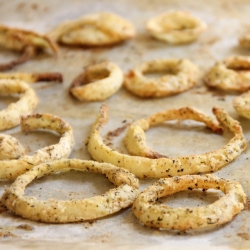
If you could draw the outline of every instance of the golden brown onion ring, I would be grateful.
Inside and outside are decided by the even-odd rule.
[[[26,132],[38,129],[45,129],[54,131],[60,135],[61,137],[58,143],[56,144],[45,147],[36,151],[33,156],[25,155],[16,160],[4,160],[0,161],[1,168],[0,169],[0,179],[6,179],[13,180],[18,176],[24,173],[28,170],[41,163],[63,158],[67,158],[70,154],[74,144],[73,131],[70,125],[59,117],[49,114],[35,114],[21,117],[21,127],[22,131]]]
[[[250,33],[248,33],[240,37],[238,43],[239,41],[239,45],[246,48],[250,48]]]
[[[146,62],[139,65],[130,71],[125,77],[124,84],[125,88],[134,94],[144,98],[153,97],[162,97],[177,94],[185,91],[193,87],[197,83],[197,79],[199,74],[199,70],[193,63],[186,59],[158,59]],[[158,73],[160,72],[166,73],[162,77],[156,78],[150,78],[144,75],[146,73]]]
[[[102,126],[108,121],[107,106],[103,105],[97,118],[92,127],[89,139],[87,145],[87,149],[93,159],[102,162],[107,162],[120,167],[127,169],[139,178],[159,178],[170,177],[180,175],[205,173],[210,172],[214,172],[227,164],[237,158],[246,147],[246,142],[243,135],[242,129],[239,122],[230,117],[222,108],[213,108],[213,111],[220,124],[226,127],[234,133],[234,137],[224,146],[220,149],[206,153],[197,155],[185,156],[173,158],[167,158],[151,159],[144,157],[127,155],[118,152],[105,145],[101,136],[101,132]]]
[[[103,46],[115,44],[131,38],[135,36],[135,30],[133,24],[127,20],[117,15],[110,13],[101,12],[97,13],[86,15],[78,19],[64,22],[60,24],[51,31],[48,35],[50,37],[54,40],[67,45],[99,46]]]
[[[246,118],[250,119],[250,91],[244,93],[240,96],[234,98],[233,101],[233,106],[237,113]]]
[[[12,128],[20,124],[20,116],[23,115],[27,115],[33,112],[33,111],[36,107],[38,103],[38,99],[33,89],[26,83],[17,79],[16,80],[4,79],[0,79],[0,94],[5,95],[17,94],[21,94],[20,98],[16,103],[12,103],[5,109],[0,111],[0,130],[4,130],[7,129]]]
[[[223,129],[215,122],[213,118],[204,114],[193,108],[189,107],[186,107],[178,109],[172,109],[157,113],[144,119],[136,121],[130,125],[126,134],[124,140],[126,147],[131,154],[134,155],[152,158],[156,158],[165,157],[147,147],[146,142],[146,136],[144,131],[148,130],[151,127],[165,122],[171,120],[194,120],[199,122],[203,122],[208,128],[217,133],[222,133]]]
[[[122,85],[123,81],[123,73],[119,67],[113,63],[109,62],[104,62],[98,64],[92,65],[86,68],[83,73],[80,74],[77,78],[73,80],[69,90],[72,95],[77,99],[81,101],[101,101],[105,100],[115,94],[119,90]]]
[[[4,193],[1,200],[4,205],[10,210],[16,214],[35,221],[40,221],[48,223],[58,223],[77,222],[96,219],[119,211],[131,205],[137,196],[139,183],[137,178],[128,171],[117,167],[107,163],[99,163],[92,161],[87,161],[75,159],[62,159],[59,160],[39,165],[17,178],[15,182]],[[102,195],[92,197],[83,199],[59,200],[54,199],[44,200],[39,200],[35,197],[24,196],[24,191],[27,185],[34,180],[42,177],[42,176],[60,172],[66,172],[71,170],[99,173],[103,174],[113,183],[118,187],[110,190]]]
[[[232,56],[227,58],[223,61],[215,64],[206,75],[204,78],[205,83],[210,87],[212,87],[224,90],[233,91],[245,92],[246,90],[250,89],[250,57],[246,56]]]
[[[187,12],[179,11],[175,11],[171,12],[163,13],[147,21],[146,28],[154,38],[166,42],[170,44],[183,44],[192,42],[197,39],[200,34],[205,30],[207,26],[204,22]]]
[[[185,175],[185,176],[161,179],[139,194],[133,205],[133,210],[136,217],[145,225],[153,228],[157,228],[182,231],[198,229],[205,229],[220,225],[230,221],[244,208],[244,204],[246,201],[246,196],[240,184],[235,181],[222,179],[212,175],[199,176]],[[182,191],[196,189],[201,188],[205,190],[210,189],[220,190],[226,194],[210,205],[198,207],[180,207],[174,208],[163,204],[157,205],[155,203],[158,199]]]
[[[23,53],[21,57],[18,59],[8,63],[0,65],[0,71],[8,70],[19,64],[20,64],[28,60],[34,56],[37,50],[41,50],[41,49],[45,50],[47,49],[52,51],[56,54],[58,49],[56,44],[48,37],[31,31],[14,28],[9,27],[0,25],[0,47],[5,49],[17,51]]]

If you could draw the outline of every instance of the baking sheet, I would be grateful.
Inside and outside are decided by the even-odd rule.
[[[81,103],[72,99],[68,94],[68,88],[73,78],[80,73],[85,66],[97,62],[109,60],[119,65],[124,72],[143,61],[162,57],[166,58],[177,57],[190,59],[200,67],[201,77],[216,61],[233,54],[249,55],[250,51],[238,47],[236,39],[250,28],[250,1],[214,1],[148,0],[134,1],[130,0],[112,1],[85,0],[23,1],[0,1],[0,22],[7,25],[31,29],[45,33],[57,24],[67,19],[73,19],[85,14],[100,11],[108,11],[116,13],[132,21],[137,29],[137,36],[132,40],[113,47],[87,49],[83,48],[61,47],[57,57],[41,54],[31,61],[17,67],[12,72],[57,71],[63,73],[63,84],[42,83],[33,85],[40,99],[36,112],[52,113],[60,116],[70,123],[74,130],[75,146],[70,158],[90,159],[84,144],[101,105],[101,102]],[[151,249],[199,249],[250,249],[250,223],[249,212],[246,208],[231,222],[214,230],[200,233],[176,234],[143,227],[135,218],[130,208],[111,216],[96,221],[59,225],[38,223],[23,219],[5,211],[0,214],[0,247],[11,249],[35,249],[53,248],[67,249],[72,246],[76,249]],[[241,122],[247,141],[250,137],[249,121],[238,116],[231,105],[231,101],[238,94],[231,94],[206,89],[201,80],[196,87],[182,94],[176,96],[156,99],[141,99],[122,89],[106,102],[109,107],[109,123],[104,127],[103,135],[125,124],[165,109],[193,106],[211,115],[212,106],[223,107],[235,118]],[[173,156],[201,153],[218,148],[225,144],[232,135],[226,132],[223,136],[213,134],[197,123],[187,122],[179,124],[170,123],[150,129],[147,133],[148,145],[161,153]],[[144,29],[144,24],[147,19],[159,13],[171,10],[188,10],[208,23],[208,29],[195,43],[179,46],[171,46],[152,39]],[[31,184],[26,191],[26,195],[34,195],[41,199],[54,197],[62,199],[87,197],[102,193],[113,187],[102,175],[71,173],[46,177]],[[247,195],[249,195],[249,161],[250,153],[248,149],[235,161],[216,173],[220,177],[234,179],[241,183]],[[18,127],[6,132],[17,137],[31,154],[39,148],[58,141],[58,136],[45,132],[34,132],[23,135]],[[163,201],[174,206],[201,205],[208,204],[219,197],[216,193],[183,192]],[[117,150],[126,152],[122,142],[123,133],[117,137],[105,138]],[[0,61],[8,60],[17,56],[11,52],[1,51]],[[1,98],[0,108],[3,108],[14,99]],[[141,190],[154,180],[144,180],[141,184]],[[1,182],[0,187],[2,192],[9,182]],[[20,225],[24,225],[24,229],[20,229]]]

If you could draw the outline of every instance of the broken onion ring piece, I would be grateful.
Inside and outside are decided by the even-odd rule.
[[[36,50],[43,49],[48,49],[57,54],[58,49],[56,44],[48,37],[31,31],[14,28],[11,28],[6,26],[0,25],[0,46],[5,49],[17,51],[23,53],[21,57],[18,59],[8,63],[0,65],[0,71],[3,71],[11,69],[15,66],[24,62],[32,58],[36,54]]]
[[[123,81],[123,73],[120,68],[113,63],[109,62],[104,62],[98,64],[92,65],[86,68],[83,73],[80,74],[77,78],[73,80],[69,90],[72,95],[77,99],[81,101],[101,101],[105,100],[115,94],[119,90],[122,85]]]
[[[153,97],[162,97],[166,96],[173,95],[186,91],[196,85],[198,79],[199,71],[196,65],[186,59],[157,59],[151,61],[145,62],[139,65],[130,71],[125,77],[124,84],[125,88],[134,94],[144,98]],[[144,75],[144,73],[158,73],[162,72],[166,73],[161,77],[157,78],[150,78]]]
[[[242,129],[239,122],[230,117],[222,108],[214,108],[213,111],[220,123],[234,133],[234,137],[224,146],[220,149],[212,151],[207,153],[196,155],[171,158],[150,159],[145,157],[127,155],[118,152],[105,145],[101,136],[101,132],[102,126],[108,121],[107,106],[103,105],[97,118],[92,127],[89,139],[88,138],[87,149],[93,159],[102,162],[107,162],[120,167],[127,169],[139,178],[160,178],[176,176],[180,175],[193,174],[213,172],[216,171],[230,162],[237,158],[246,147],[246,142],[243,135]]]
[[[96,219],[119,211],[131,205],[137,196],[139,183],[137,178],[128,171],[117,167],[107,163],[100,163],[92,161],[73,159],[62,159],[59,160],[39,165],[17,178],[10,188],[6,190],[1,199],[5,206],[14,213],[35,221],[40,221],[48,223],[58,223],[77,222]],[[99,173],[106,175],[106,177],[118,187],[109,190],[105,194],[83,199],[59,200],[54,199],[44,200],[39,200],[35,197],[24,196],[24,191],[27,185],[36,179],[40,178],[45,175],[61,172],[66,172],[72,170]]]
[[[51,81],[62,82],[63,78],[61,73],[53,72],[46,72],[44,73],[0,73],[0,79],[8,79],[15,80],[15,79],[24,81],[27,83],[31,83],[45,81]]]
[[[33,111],[36,107],[38,103],[38,99],[36,95],[34,90],[26,83],[17,79],[16,80],[4,79],[0,79],[0,94],[4,94],[8,95],[15,94],[21,94],[20,98],[16,103],[12,103],[5,109],[0,111],[0,130],[4,130],[7,129],[12,128],[20,124],[20,116],[23,115],[27,115],[33,112]]]
[[[97,13],[86,15],[78,19],[64,22],[60,24],[51,31],[48,36],[57,41],[63,44],[70,45],[95,46],[103,46],[115,44],[131,38],[135,36],[135,30],[133,24],[127,20],[117,15],[110,13],[101,12]]]
[[[41,163],[63,158],[67,158],[70,154],[74,144],[73,130],[69,124],[60,118],[51,114],[34,114],[30,115],[21,117],[21,127],[22,131],[26,132],[38,129],[43,129],[52,130],[59,134],[61,137],[58,143],[53,145],[47,146],[43,148],[36,151],[33,156],[25,155],[16,160],[6,160],[0,161],[1,166],[0,171],[0,179],[6,179],[13,180],[18,176],[24,173],[28,170],[37,165]]]
[[[250,119],[250,91],[246,92],[239,96],[234,98],[233,101],[233,106],[235,110],[236,110],[238,114],[246,118]]]
[[[218,123],[214,122],[213,118],[202,113],[190,107],[183,107],[185,108],[167,110],[162,112],[157,113],[144,119],[136,121],[130,125],[124,139],[125,144],[127,149],[132,155],[143,156],[143,157],[156,158],[165,157],[147,147],[146,142],[146,136],[144,131],[148,130],[152,126],[154,126],[170,120],[194,120],[199,122],[203,122],[208,128],[217,133],[222,133],[223,131],[222,127],[219,126]]]
[[[207,26],[204,22],[187,12],[179,11],[175,11],[171,12],[163,13],[147,21],[146,28],[154,38],[166,42],[170,44],[183,44],[192,42],[197,39],[200,34],[205,30]]]
[[[24,155],[25,155],[26,151],[19,141],[14,137],[10,135],[6,134],[0,134],[0,160],[4,160],[17,159]]]
[[[154,228],[182,231],[200,229],[205,229],[220,225],[230,221],[244,208],[244,204],[246,201],[246,196],[240,184],[235,181],[222,179],[210,174],[202,176],[196,175],[188,175],[179,177],[167,178],[161,179],[139,194],[133,205],[133,211],[136,217],[145,225]],[[213,203],[206,206],[196,207],[170,207],[164,204],[154,204],[158,199],[182,191],[200,188],[205,190],[213,188],[212,189],[220,190],[226,194]]]
[[[232,56],[227,58],[223,61],[215,64],[206,75],[204,78],[205,83],[210,87],[218,88],[222,90],[235,91],[244,92],[250,88],[250,57],[244,56]]]

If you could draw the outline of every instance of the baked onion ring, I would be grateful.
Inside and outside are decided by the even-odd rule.
[[[0,73],[0,79],[4,79],[19,80],[25,81],[27,83],[31,83],[45,81],[51,81],[62,82],[63,78],[61,73],[53,72],[46,72],[42,73]]]
[[[77,222],[96,219],[119,211],[131,205],[137,196],[139,183],[137,178],[128,171],[117,167],[107,163],[99,163],[92,161],[73,159],[62,159],[59,160],[39,165],[17,178],[10,188],[6,190],[1,199],[2,203],[10,210],[16,214],[28,219],[49,223],[58,223]],[[27,185],[34,180],[42,177],[42,176],[60,172],[66,172],[72,170],[105,174],[107,178],[118,187],[110,190],[103,195],[91,197],[91,198],[67,200],[67,201],[54,199],[44,200],[39,200],[35,197],[24,196],[24,191]]]
[[[147,21],[146,28],[154,38],[166,42],[170,44],[183,44],[192,42],[197,39],[200,34],[205,30],[207,26],[204,22],[187,12],[179,11],[175,11],[171,12],[163,13]]]
[[[101,13],[97,13],[86,15],[78,19],[64,22],[60,24],[51,31],[48,36],[60,43],[68,45],[96,46],[103,46],[115,44],[131,38],[135,36],[135,30],[133,24],[127,20],[115,14],[111,13],[99,12]]]
[[[20,99],[15,103],[11,103],[7,108],[0,111],[0,130],[4,130],[7,129],[12,128],[20,124],[20,116],[23,115],[31,114],[36,107],[38,103],[38,99],[33,89],[26,83],[17,79],[16,80],[4,79],[0,79],[0,94],[10,95],[13,94],[21,94]]]
[[[246,48],[250,48],[250,33],[248,33],[240,37],[238,43],[239,41],[239,45]]]
[[[172,109],[157,113],[144,119],[136,121],[130,125],[124,138],[124,142],[128,151],[133,155],[141,156],[151,158],[158,158],[165,157],[147,147],[146,142],[146,136],[144,131],[148,130],[151,127],[165,122],[171,120],[192,120],[202,122],[209,128],[213,131],[217,133],[222,133],[224,129],[217,124],[213,118],[202,113],[190,107],[185,107],[178,109]]]
[[[246,118],[250,119],[250,91],[246,92],[239,96],[234,98],[233,101],[233,106],[235,110],[236,110],[238,114]]]
[[[246,196],[240,184],[235,181],[222,179],[210,174],[202,176],[196,175],[187,175],[179,177],[167,178],[161,179],[139,194],[133,205],[133,211],[136,217],[145,225],[154,228],[183,231],[190,230],[211,228],[212,227],[220,225],[230,221],[244,208],[244,204],[246,201]],[[226,194],[213,203],[206,206],[196,207],[182,207],[174,208],[163,204],[157,205],[155,203],[158,199],[182,191],[196,189],[201,188],[205,190],[213,188],[212,189],[220,190]]]
[[[235,91],[244,92],[250,89],[250,57],[246,56],[232,56],[225,59],[224,61],[216,63],[209,71],[204,78],[205,83],[210,87],[218,88],[222,90]]]
[[[157,59],[151,61],[145,62],[139,65],[130,71],[125,77],[124,84],[125,88],[134,94],[144,98],[153,97],[162,97],[166,96],[173,95],[183,92],[193,87],[197,83],[197,79],[199,74],[199,70],[193,63],[186,59]],[[161,77],[152,79],[142,74],[145,73],[158,73],[161,72],[167,73]]]
[[[197,174],[210,172],[214,172],[237,158],[246,147],[246,142],[239,122],[230,117],[222,108],[213,108],[213,111],[220,123],[234,133],[234,137],[224,146],[220,149],[203,154],[171,158],[150,159],[145,157],[127,155],[118,152],[105,145],[101,136],[101,132],[102,126],[108,121],[107,106],[103,105],[97,118],[92,127],[90,135],[87,144],[87,149],[93,159],[102,162],[107,162],[120,167],[127,169],[139,178],[160,178],[191,174]]]
[[[45,129],[54,131],[60,135],[61,137],[58,143],[53,145],[47,146],[43,148],[36,151],[33,156],[27,155],[22,155],[19,159],[13,160],[4,160],[0,161],[1,168],[0,169],[0,179],[6,179],[13,180],[18,176],[24,173],[28,170],[41,163],[63,158],[67,158],[70,154],[74,144],[73,131],[70,125],[60,118],[51,114],[34,114],[30,115],[21,117],[21,131],[26,132],[38,129]]]
[[[56,44],[48,37],[34,32],[15,28],[11,28],[6,26],[0,25],[0,47],[4,48],[4,49],[17,51],[23,53],[19,59],[10,62],[5,64],[0,64],[0,71],[5,71],[11,69],[17,65],[27,61],[35,55],[37,50],[42,50],[48,49],[56,53],[58,49]]]
[[[81,101],[101,101],[105,100],[115,94],[119,90],[122,85],[123,81],[123,73],[119,67],[113,63],[109,62],[105,62],[93,65],[85,68],[84,72],[80,74],[77,78],[73,80],[69,90],[72,95],[77,99]]]

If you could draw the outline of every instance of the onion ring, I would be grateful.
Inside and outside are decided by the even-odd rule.
[[[21,117],[21,127],[22,131],[26,132],[31,131],[37,129],[43,129],[52,130],[61,135],[60,141],[56,144],[45,147],[36,151],[33,156],[25,155],[16,160],[6,160],[0,161],[1,165],[0,172],[0,179],[6,179],[13,180],[18,176],[24,173],[28,170],[41,163],[63,158],[67,158],[70,154],[74,144],[73,131],[70,125],[60,118],[56,116],[49,114],[34,114],[30,115]]]
[[[63,80],[62,74],[61,73],[53,72],[47,72],[43,73],[0,73],[0,79],[9,79],[14,80],[16,79],[24,81],[27,83],[31,83],[45,81],[56,81],[61,83]]]
[[[145,225],[153,228],[157,228],[182,231],[198,229],[204,229],[209,228],[223,224],[233,219],[236,214],[243,210],[246,197],[241,185],[235,181],[222,179],[210,174],[202,176],[197,175],[192,176],[188,175],[179,177],[167,178],[161,179],[139,194],[133,205],[133,211],[136,217]],[[181,207],[175,208],[167,206],[163,204],[157,206],[155,203],[158,198],[164,197],[185,190],[196,189],[201,188],[206,190],[211,188],[220,190],[226,194],[218,200],[208,206],[196,207]]]
[[[233,101],[233,106],[237,113],[246,118],[250,119],[250,91],[244,93],[240,96],[234,98]]]
[[[172,12],[163,13],[147,21],[146,28],[154,38],[171,44],[183,44],[192,42],[197,39],[200,34],[208,27],[204,22],[187,12],[179,11],[174,11]]]
[[[0,130],[4,130],[7,129],[12,128],[20,124],[20,115],[26,115],[32,113],[33,111],[36,107],[38,103],[38,99],[33,89],[26,83],[17,79],[16,80],[4,79],[0,79],[0,93],[9,95],[12,94],[21,94],[20,98],[16,103],[12,103],[5,109],[0,111]]]
[[[14,28],[11,28],[6,26],[0,25],[0,46],[6,49],[21,52],[24,54],[18,59],[9,63],[0,65],[0,70],[3,71],[8,70],[19,64],[20,64],[28,60],[34,56],[37,50],[45,49],[49,49],[55,53],[57,53],[58,49],[56,44],[48,37],[31,31]]]
[[[151,116],[144,119],[139,120],[135,122],[130,125],[124,139],[124,142],[128,151],[133,155],[141,156],[151,158],[156,158],[165,157],[147,147],[146,142],[146,136],[144,131],[148,130],[152,126],[157,125],[169,120],[194,120],[199,122],[203,122],[208,128],[217,133],[222,133],[223,129],[218,124],[214,122],[212,117],[206,115],[190,107],[183,107],[185,108],[167,110],[162,112],[157,113]]]
[[[108,106],[103,105],[97,118],[92,127],[90,135],[87,144],[87,149],[93,159],[102,162],[107,162],[120,167],[127,169],[139,178],[160,178],[191,174],[197,174],[217,171],[220,168],[237,158],[246,147],[246,142],[239,122],[230,117],[222,108],[213,108],[213,111],[220,123],[234,133],[234,137],[226,145],[220,149],[206,153],[197,155],[188,156],[173,158],[167,158],[151,159],[144,157],[127,155],[118,152],[105,145],[101,136],[101,130],[103,125],[107,122],[108,118],[107,112]]]
[[[54,40],[60,43],[68,45],[96,46],[103,46],[115,44],[131,38],[135,36],[135,30],[131,22],[117,15],[110,13],[101,12],[97,13],[86,15],[78,19],[64,22],[60,24],[51,31],[48,35]]]
[[[6,190],[1,199],[2,203],[10,210],[15,213],[31,220],[49,223],[59,223],[76,222],[95,219],[109,215],[119,211],[131,205],[137,196],[139,183],[137,178],[128,171],[106,163],[99,163],[92,161],[87,161],[75,159],[63,159],[39,165],[17,178],[10,188]],[[84,199],[76,199],[67,201],[54,199],[44,200],[39,200],[35,197],[24,196],[25,187],[34,180],[40,178],[45,175],[56,173],[61,171],[66,172],[71,170],[75,170],[85,172],[91,172],[104,174],[108,179],[118,187],[110,190],[102,195]]]
[[[4,160],[17,159],[24,155],[25,155],[26,151],[19,141],[16,138],[6,134],[0,134],[0,160]]]
[[[235,91],[244,92],[250,88],[250,57],[244,56],[233,56],[225,59],[224,61],[216,63],[210,70],[204,78],[205,83],[209,86],[217,88],[222,90]]]
[[[77,78],[73,80],[69,90],[72,95],[77,99],[81,101],[101,101],[105,100],[115,94],[119,90],[122,85],[123,81],[123,73],[119,67],[114,64],[110,62],[104,62],[98,64],[92,65],[86,68],[83,73],[80,74]]]
[[[125,77],[124,86],[132,93],[141,97],[162,97],[166,96],[173,95],[183,92],[191,88],[196,84],[199,73],[198,69],[193,63],[186,59],[158,59],[146,62],[139,65],[130,71]],[[168,71],[163,77],[151,79],[143,75],[143,73],[163,72]]]
[[[239,38],[239,42],[238,40],[240,46],[247,48],[250,48],[250,33],[248,33]]]

